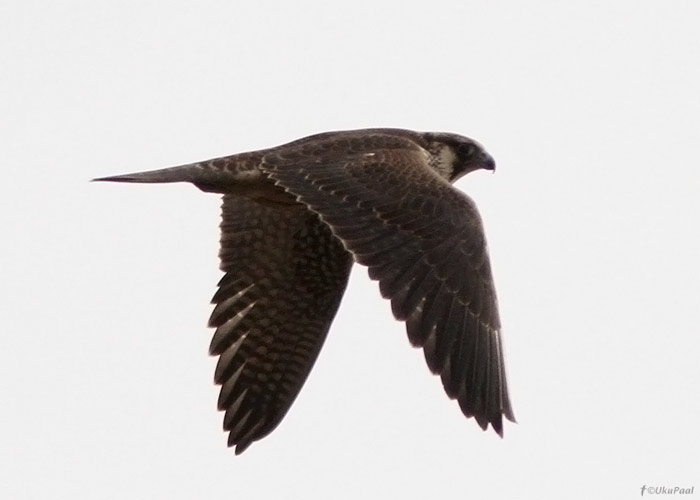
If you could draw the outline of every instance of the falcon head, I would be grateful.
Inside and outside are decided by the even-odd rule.
[[[430,165],[443,177],[451,183],[453,183],[463,176],[473,171],[480,169],[495,171],[495,161],[477,141],[460,135],[448,133],[428,133],[426,138],[428,142],[427,149],[431,156]]]

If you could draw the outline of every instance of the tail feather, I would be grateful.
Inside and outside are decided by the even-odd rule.
[[[223,193],[229,191],[231,187],[247,179],[252,180],[255,176],[245,175],[246,171],[256,171],[250,163],[241,163],[238,155],[228,157],[218,158],[201,162],[172,167],[163,169],[121,175],[96,178],[92,181],[104,182],[145,183],[164,183],[187,182],[191,183],[203,191]],[[240,170],[244,170],[242,176]]]
[[[159,183],[190,182],[195,183],[206,176],[206,169],[200,164],[192,164],[179,166],[156,170],[113,176],[104,177],[92,179],[92,181],[126,182],[129,183]]]

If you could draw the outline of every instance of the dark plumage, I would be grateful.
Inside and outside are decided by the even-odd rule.
[[[514,421],[507,390],[497,303],[481,220],[473,201],[450,184],[475,169],[496,169],[492,158],[473,140],[455,134],[418,132],[396,129],[371,129],[318,134],[275,148],[214,159],[189,165],[94,180],[144,183],[189,182],[206,192],[223,193],[220,259],[224,276],[212,301],[215,305],[209,324],[216,330],[209,350],[219,357],[214,379],[221,387],[218,408],[225,411],[224,427],[237,454],[272,431],[286,414],[311,370],[340,303],[353,261],[368,267],[370,278],[379,281],[381,294],[390,300],[394,317],[405,322],[411,344],[423,348],[430,371],[440,375],[449,398],[456,398],[464,414],[486,429],[489,423],[502,436],[502,416]]]

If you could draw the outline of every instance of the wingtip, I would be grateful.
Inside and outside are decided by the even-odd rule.
[[[464,406],[462,410],[464,414],[467,418],[474,418],[478,425],[484,431],[488,431],[489,425],[500,438],[504,437],[504,418],[511,422],[517,423],[511,409],[509,408],[504,409],[497,413],[488,414],[482,410],[481,410]]]
[[[491,420],[490,424],[494,431],[498,434],[500,438],[504,438],[504,433],[503,416],[509,421],[513,423],[517,424],[517,422],[512,411],[513,410],[508,409],[500,414],[498,416]]]
[[[504,432],[502,419],[499,414],[499,417],[495,419],[490,422],[492,428],[501,439],[504,437]]]
[[[237,443],[231,440],[231,435],[229,435],[229,446],[234,447],[235,445],[234,452],[235,456],[239,456],[251,445],[253,441],[247,440],[242,441]]]

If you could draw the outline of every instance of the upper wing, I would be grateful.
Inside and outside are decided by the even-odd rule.
[[[481,220],[473,202],[428,168],[426,152],[408,140],[396,139],[378,150],[374,142],[364,149],[360,140],[315,146],[311,145],[272,152],[264,157],[262,168],[270,177],[321,216],[359,263],[368,266],[370,277],[379,281],[382,296],[390,299],[396,319],[405,320],[409,338],[413,345],[423,347],[428,365],[433,372],[440,373],[447,395],[457,398],[464,415],[474,417],[484,430],[489,423],[502,436],[502,416],[514,420],[507,389],[496,297]]]
[[[352,263],[352,257],[316,214],[309,211],[302,205],[261,204],[241,196],[225,195],[222,208],[220,267],[226,272],[212,301],[216,306],[210,319],[210,326],[217,327],[209,350],[212,355],[220,355],[215,374],[215,382],[222,385],[218,405],[220,410],[225,410],[224,429],[229,431],[229,446],[236,445],[236,454],[242,453],[253,441],[263,438],[278,425],[299,392],[316,359],[344,292]]]

